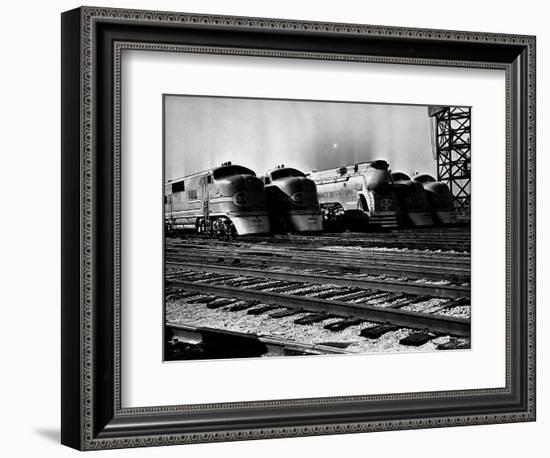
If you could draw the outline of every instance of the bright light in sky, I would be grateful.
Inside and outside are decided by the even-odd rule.
[[[338,148],[338,144],[336,143],[334,143],[333,146],[334,149]]]

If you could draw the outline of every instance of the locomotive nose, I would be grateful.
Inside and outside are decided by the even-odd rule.
[[[294,177],[289,185],[289,193],[292,200],[296,205],[304,206],[309,205],[315,205],[318,203],[317,192],[315,183],[311,180],[307,178],[303,177]]]
[[[368,190],[380,193],[387,193],[391,191],[391,187],[392,179],[389,170],[389,166],[387,162],[382,160],[379,160],[372,162],[366,172],[366,181]]]
[[[391,189],[391,185],[390,176],[388,172],[383,170],[373,170],[368,172],[367,177],[367,188],[371,191],[382,193],[388,193]]]
[[[234,204],[240,207],[253,207],[264,204],[265,200],[264,185],[260,179],[256,177],[248,175],[242,175],[232,180],[232,192]]]

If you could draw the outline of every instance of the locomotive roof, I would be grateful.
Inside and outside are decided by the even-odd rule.
[[[424,184],[425,183],[436,182],[436,179],[432,176],[428,174],[421,174],[414,177],[414,180]]]
[[[392,179],[395,181],[407,181],[411,180],[410,176],[403,172],[393,172],[392,174],[391,172]]]
[[[327,169],[316,171],[310,171],[307,175],[315,179],[332,178],[344,176],[352,176],[361,174],[371,167],[377,168],[381,167],[386,168],[390,165],[384,160],[375,160],[373,161],[369,161],[359,162],[352,165],[346,165],[336,168]]]
[[[294,167],[287,167],[283,165],[284,166],[280,166],[269,169],[260,175],[263,176],[270,176],[275,172],[288,170],[289,171],[294,171],[298,172],[301,176],[305,176],[306,174],[299,169]]]
[[[225,168],[234,167],[245,169],[251,173],[251,175],[256,176],[256,173],[251,169],[247,167],[238,164],[224,163],[224,164],[212,168],[186,175],[182,177],[167,181],[166,184],[170,184],[176,182],[203,175],[212,174],[217,171]]]

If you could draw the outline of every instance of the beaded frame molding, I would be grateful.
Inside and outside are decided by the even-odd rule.
[[[535,37],[528,36],[255,18],[83,7],[62,13],[62,444],[84,450],[421,428],[526,421],[535,420]],[[132,408],[121,407],[120,352],[120,122],[121,54],[124,49],[345,61],[503,69],[506,75],[506,384],[504,388],[228,403]]]

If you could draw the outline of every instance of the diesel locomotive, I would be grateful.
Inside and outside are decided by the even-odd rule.
[[[317,232],[323,229],[322,217],[315,183],[302,172],[294,168],[280,165],[276,168],[268,171],[260,177],[264,184],[270,218],[270,225],[273,232]]]
[[[319,200],[324,216],[329,219],[342,216],[361,216],[369,223],[389,228],[397,228],[397,199],[392,187],[392,181],[388,163],[382,159],[373,161],[357,163],[353,165],[332,169],[310,172],[309,177],[316,183]]]
[[[422,185],[425,191],[430,209],[434,220],[441,225],[453,224],[457,223],[457,216],[453,196],[450,191],[448,186],[444,183],[436,181],[431,175],[426,174],[422,174],[414,177],[414,180]]]
[[[217,167],[168,182],[165,186],[164,202],[165,212],[165,226],[168,233],[180,229],[192,229],[202,233],[233,235],[257,234],[270,232],[270,228],[266,196],[263,182],[256,175],[253,171],[245,167],[227,162]]]
[[[433,221],[427,196],[423,186],[420,182],[411,179],[407,174],[400,172],[394,172],[391,174],[393,182],[393,189],[397,197],[398,203],[397,219],[399,227],[410,227],[429,226],[433,225]]]

